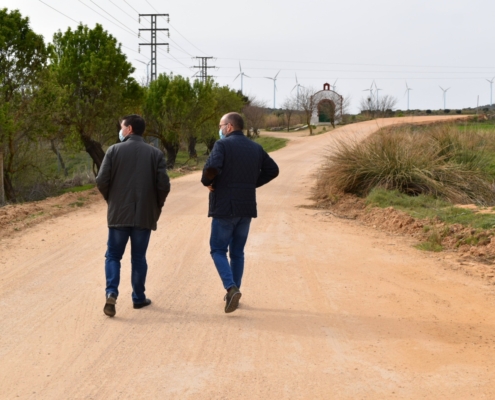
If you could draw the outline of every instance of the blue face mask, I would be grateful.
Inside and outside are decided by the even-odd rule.
[[[119,132],[119,138],[122,143],[125,139],[126,137],[123,135],[122,128]]]
[[[226,137],[223,133],[221,129],[219,131],[219,135],[220,139],[224,139]]]

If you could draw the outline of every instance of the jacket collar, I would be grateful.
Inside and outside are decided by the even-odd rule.
[[[242,131],[236,130],[238,131],[234,131],[230,133],[227,137],[234,136],[240,136],[238,135],[242,136],[244,135]]]
[[[128,140],[137,141],[142,141],[140,142],[144,141],[143,137],[139,135],[135,134],[131,134],[126,141]]]

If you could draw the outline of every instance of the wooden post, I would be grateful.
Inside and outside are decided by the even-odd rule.
[[[4,205],[5,203],[4,181],[3,166],[3,151],[0,147],[0,206]]]

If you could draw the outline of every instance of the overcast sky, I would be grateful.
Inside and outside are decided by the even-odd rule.
[[[193,56],[212,56],[217,58],[209,64],[219,68],[211,71],[218,83],[240,89],[240,77],[234,82],[241,62],[243,71],[252,78],[244,77],[244,92],[267,102],[268,106],[273,106],[273,82],[263,77],[278,75],[276,105],[280,107],[295,85],[295,73],[301,85],[320,89],[326,81],[332,85],[337,80],[337,91],[345,97],[351,96],[351,111],[357,112],[359,103],[374,80],[380,90],[379,95],[392,95],[398,99],[396,109],[407,109],[406,80],[410,88],[410,109],[443,109],[443,94],[439,86],[450,89],[447,93],[447,108],[476,107],[478,95],[480,105],[490,104],[490,85],[485,79],[495,78],[495,53],[493,43],[495,0],[416,0],[412,1],[370,0],[331,1],[327,0],[265,0],[235,1],[220,0],[200,1],[184,0],[171,2],[156,0],[38,0],[1,0],[1,7],[18,10],[30,19],[32,29],[50,41],[56,31],[76,27],[79,21],[91,27],[99,23],[122,43],[123,50],[136,68],[135,77],[140,81],[146,78],[146,66],[135,60],[150,61],[150,46],[143,46],[138,54],[138,42],[149,40],[149,32],[144,32],[140,40],[137,36],[138,28],[149,28],[149,20],[138,21],[138,13],[165,13],[170,15],[170,24],[163,18],[159,18],[158,27],[170,29],[170,40],[162,33],[158,40],[170,42],[170,54],[162,47],[158,55],[158,71],[191,76],[198,70],[189,68],[197,63]]]

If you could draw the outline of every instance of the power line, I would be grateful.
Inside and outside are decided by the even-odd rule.
[[[80,3],[84,5],[91,10],[114,25],[132,35],[136,35],[134,33],[126,28],[123,28],[107,18],[103,15],[86,4],[81,0],[79,0]]]
[[[327,69],[312,69],[290,68],[286,68],[283,70],[290,71],[295,71],[318,72],[334,72],[363,73],[361,72],[370,73],[406,73],[429,74],[470,74],[474,73],[481,74],[486,74],[486,72],[478,71],[419,71],[389,70],[351,70],[347,69],[343,70]],[[267,67],[251,67],[250,70],[278,70],[281,68]],[[227,69],[237,69],[237,67],[221,67]]]
[[[437,66],[428,65],[430,66],[412,65],[405,65],[383,64],[352,63],[340,63],[330,62],[310,61],[288,60],[258,59],[248,59],[230,58],[226,58],[218,57],[219,60],[251,61],[256,62],[280,62],[289,63],[312,64],[341,65],[352,66],[366,66],[389,67],[401,67],[424,68],[470,68],[491,69],[495,69],[495,67],[463,66]]]
[[[41,0],[39,0],[40,2],[44,4],[58,13],[75,22],[80,25],[81,21],[77,21],[70,17],[58,10]]]
[[[99,8],[104,12],[109,15],[109,16],[115,20],[127,30],[134,34],[133,32],[128,29],[126,25],[125,25],[116,18],[111,14],[109,13],[96,3],[92,0],[88,0],[92,3]]]
[[[198,50],[204,54],[207,54],[198,48],[192,43],[184,36],[168,21],[169,25],[182,37],[190,44]],[[156,8],[147,0],[145,1],[157,12],[158,12]],[[188,54],[192,56],[192,55],[187,52],[186,53]],[[184,48],[183,50],[185,51]]]

